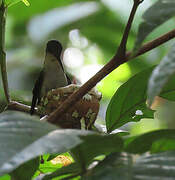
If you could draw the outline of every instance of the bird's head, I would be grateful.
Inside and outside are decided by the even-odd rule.
[[[48,41],[46,48],[46,53],[48,53],[54,56],[59,60],[61,55],[62,50],[62,46],[60,42],[56,40],[52,40]]]

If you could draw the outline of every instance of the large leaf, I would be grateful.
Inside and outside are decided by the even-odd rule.
[[[168,54],[153,71],[149,80],[148,89],[148,101],[149,105],[151,105],[155,97],[155,96],[159,95],[159,94],[164,86],[172,76],[175,72],[175,45],[174,45],[171,50]],[[175,82],[174,83],[175,85]]]
[[[106,114],[106,121],[108,132],[110,132],[115,129],[127,123],[128,122],[135,122],[145,117],[146,118],[152,117],[153,113],[153,111],[147,108],[146,104],[147,96],[147,88],[148,80],[152,72],[154,67],[152,67],[148,69],[137,74],[131,78],[118,89],[112,98],[108,106]],[[164,87],[160,93],[160,96],[165,98],[169,100],[175,100],[175,89],[174,76],[169,79],[169,80]],[[137,111],[137,110],[141,110],[142,111]]]
[[[51,179],[51,178],[63,175],[71,174],[75,174],[83,172],[93,160],[96,156],[103,155],[107,155],[114,152],[118,152],[122,150],[123,146],[123,142],[121,138],[117,135],[119,134],[105,135],[99,135],[95,134],[94,135],[86,136],[82,137],[83,141],[84,142],[71,150],[71,153],[75,160],[76,163],[78,163],[73,165],[75,166],[65,167],[60,169],[56,171],[51,174],[44,176],[43,180]]]
[[[116,134],[112,134],[110,135],[93,135],[86,137],[82,137],[84,142],[76,147],[71,151],[77,163],[78,162],[82,167],[82,169],[86,168],[93,159],[94,158],[97,156],[111,153],[112,152],[119,152],[122,150],[123,146],[123,142],[121,138]]]
[[[136,162],[134,166],[134,175],[135,179],[143,180],[150,179],[154,180],[167,179],[171,179],[173,180],[175,176],[175,172],[174,170],[175,166],[175,162],[174,160],[175,156],[175,152],[174,151],[172,152],[166,152],[153,155],[143,156],[139,158]]]
[[[132,161],[131,156],[125,156],[121,155],[118,153],[113,153],[108,156],[102,161],[94,168],[88,172],[83,176],[82,180],[117,180],[132,179],[131,169]]]
[[[175,1],[173,0],[158,0],[155,4],[148,9],[146,11],[143,16],[143,21],[139,26],[139,28],[137,38],[135,45],[135,49],[138,49],[146,37],[156,28],[160,25],[167,21],[168,20],[172,17],[175,16]]]
[[[35,172],[38,168],[40,161],[39,163],[40,158],[36,158],[34,159],[29,161],[25,163],[20,166],[15,170],[11,173],[10,174],[12,178],[12,179],[21,180],[28,180],[32,179],[33,176]]]
[[[84,132],[79,130],[68,130],[70,129],[64,130],[58,129],[54,126],[48,123],[40,122],[38,118],[22,113],[18,112],[5,112],[0,115],[0,153],[1,157],[0,160],[0,175],[10,172],[15,169],[20,165],[27,161],[45,153],[62,153],[67,151],[82,142],[79,136],[80,135],[92,133],[88,132]]]
[[[162,130],[158,130],[151,132],[146,133],[135,137],[128,138],[125,142],[125,151],[132,153],[143,153],[148,151],[157,152],[168,150],[175,150],[175,141],[174,143],[175,135],[175,130],[167,129],[168,130],[164,129]],[[166,143],[166,141],[168,142],[170,143]],[[157,148],[159,147],[160,149]]]
[[[174,172],[175,164],[175,152],[167,152],[165,153],[161,153],[154,155],[141,156],[135,161],[133,161],[131,156],[126,155],[112,154],[105,159],[96,166],[96,167],[89,171],[87,173],[82,179],[83,180],[109,180],[107,179],[114,180],[122,180],[126,179],[143,180],[147,180],[149,179],[154,180],[167,179],[171,179],[173,180],[175,176],[175,170]]]
[[[153,111],[147,108],[146,105],[146,94],[147,84],[149,76],[153,69],[154,68],[150,68],[146,70],[137,74],[128,80],[127,82],[120,86],[112,98],[108,106],[106,114],[106,123],[108,132],[110,132],[115,129],[127,123],[128,122],[132,122],[132,121],[136,122],[145,117],[153,117]],[[137,116],[136,111],[140,109],[140,115],[139,112]]]

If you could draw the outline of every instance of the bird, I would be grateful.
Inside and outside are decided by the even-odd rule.
[[[63,66],[61,58],[62,49],[63,49],[61,44],[59,41],[55,40],[51,40],[47,42],[44,62],[43,67],[41,71],[37,80],[36,81],[32,92],[33,92],[32,104],[31,105],[30,114],[33,115],[35,110],[35,106],[40,103],[42,97],[49,91],[57,88],[66,86],[72,83],[70,79],[66,73]]]

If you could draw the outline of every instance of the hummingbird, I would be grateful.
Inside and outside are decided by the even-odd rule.
[[[57,88],[66,86],[72,83],[65,71],[61,60],[62,46],[60,42],[56,40],[49,40],[46,46],[46,50],[44,64],[42,69],[37,80],[36,81],[33,90],[33,94],[32,103],[30,111],[31,116],[34,112],[35,108],[36,105],[40,103],[41,98],[49,91],[52,89],[56,89]]]

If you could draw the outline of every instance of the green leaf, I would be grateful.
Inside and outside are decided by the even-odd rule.
[[[38,168],[40,161],[39,163],[40,158],[36,158],[34,159],[29,161],[20,166],[15,170],[11,173],[10,174],[12,178],[13,179],[22,180],[26,179],[24,180],[31,180],[35,172]]]
[[[54,172],[49,174],[43,175],[41,179],[44,180],[49,180],[55,177],[60,177],[58,176],[73,174],[77,174],[81,172],[81,170],[80,166],[76,163],[73,163],[69,165],[61,168]]]
[[[169,139],[165,137],[166,138],[163,138],[154,142],[151,148],[151,153],[165,152],[166,151],[175,150],[175,142],[173,138],[171,140],[169,137]]]
[[[175,171],[174,170],[175,166],[175,162],[174,160],[175,156],[175,152],[166,152],[164,153],[160,153],[155,155],[151,155],[141,156],[135,160],[133,161],[132,157],[126,154],[127,155],[112,154],[107,157],[94,168],[89,171],[83,176],[82,180],[117,180],[127,180],[131,179],[136,180],[147,180],[152,179],[150,180],[169,179],[174,179],[175,175]]]
[[[174,79],[175,67],[175,45],[174,45],[171,50],[168,54],[153,71],[149,80],[148,89],[148,103],[151,107],[152,102],[153,103],[155,96],[158,96],[160,93],[162,89],[168,81],[172,76],[172,74]]]
[[[6,175],[0,177],[0,180],[11,180],[11,179],[10,175],[6,174]]]
[[[29,115],[19,112],[13,112],[11,111],[0,114],[0,146],[1,144],[0,152],[1,156],[0,161],[0,175],[2,175],[11,172],[25,162],[38,156],[42,154],[53,153],[62,153],[67,151],[82,142],[78,135],[82,135],[93,134],[85,131],[75,130],[68,130],[70,129],[65,130],[59,129],[53,125],[45,122],[40,122],[37,117],[32,117]]]
[[[6,5],[9,7],[16,4],[20,2],[23,2],[26,6],[30,6],[30,2],[29,4],[28,0],[5,0]]]
[[[131,175],[132,169],[132,161],[131,156],[127,155],[124,156],[118,153],[113,153],[108,156],[90,171],[86,174],[83,176],[82,180],[120,180],[125,180],[132,179],[132,173]]]
[[[143,118],[148,118],[153,117],[153,111],[146,107],[147,94],[146,96],[148,80],[155,66],[154,67],[148,68],[148,69],[137,74],[131,78],[119,88],[118,89],[112,98],[108,106],[106,114],[106,123],[108,132],[110,132],[123,125],[127,123],[128,122],[134,122],[138,121]],[[172,76],[165,85],[160,93],[160,96],[165,98],[169,100],[175,100],[175,89],[174,76]],[[142,115],[137,115],[135,114],[137,110],[142,110],[140,111],[144,114]]]
[[[174,160],[175,156],[175,152],[174,151],[172,152],[166,152],[153,155],[143,156],[142,156],[137,160],[135,165],[134,166],[134,175],[136,179],[153,179],[157,180],[162,179],[174,179],[175,175],[175,171],[174,170],[175,166],[175,162]]]
[[[88,167],[86,166],[90,165],[88,164],[94,160],[92,159],[99,155],[106,155],[113,152],[118,152],[122,150],[123,146],[123,142],[121,138],[116,134],[113,134],[109,135],[91,135],[87,137],[82,137],[83,143],[74,148],[71,152],[72,154],[73,152],[73,157],[75,160],[75,161],[79,163],[82,168],[82,169]]]
[[[146,11],[143,15],[143,21],[139,26],[138,34],[137,37],[134,49],[134,51],[138,50],[145,38],[156,28],[174,16],[175,16],[175,1],[173,0],[158,0],[155,4],[148,9]]]
[[[171,144],[161,144],[167,140],[174,140],[175,136],[175,130],[168,129],[164,129],[162,130],[158,130],[151,132],[146,133],[138,136],[128,138],[125,142],[125,151],[132,153],[144,153],[148,151],[158,152],[165,150],[175,150],[175,143],[170,145]],[[157,148],[159,146],[164,146],[164,148],[162,148],[158,151]]]
[[[62,164],[61,163],[55,164],[51,163],[53,162],[47,161],[47,160],[49,156],[49,154],[46,154],[42,156],[42,159],[43,163],[41,163],[39,167],[39,171],[43,173],[53,172],[62,167]]]
[[[134,122],[138,121],[144,117],[149,118],[153,117],[153,111],[147,108],[146,103],[146,92],[148,79],[153,69],[154,68],[150,68],[137,74],[128,80],[127,82],[120,86],[112,98],[108,106],[106,114],[106,123],[108,132],[110,132],[123,125],[129,122]],[[139,109],[140,114],[136,115]]]

